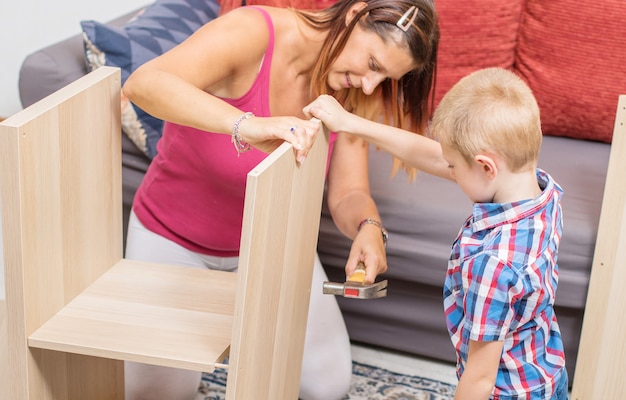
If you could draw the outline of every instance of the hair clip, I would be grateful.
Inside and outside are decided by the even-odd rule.
[[[402,31],[406,32],[413,23],[418,14],[419,10],[416,6],[411,6],[400,18],[397,22],[396,24]]]

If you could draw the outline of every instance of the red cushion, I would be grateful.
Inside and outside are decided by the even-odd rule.
[[[626,93],[626,1],[622,0],[609,0],[582,2],[575,0],[528,0],[520,28],[516,66],[517,72],[526,80],[536,96],[541,109],[544,134],[610,142],[614,125],[618,95]]]
[[[438,54],[437,85],[435,91],[436,104],[450,88],[461,78],[476,70],[488,67],[496,66],[510,69],[513,66],[519,21],[523,0],[469,0],[465,1],[451,0],[435,0],[436,9],[439,15],[441,36]]]

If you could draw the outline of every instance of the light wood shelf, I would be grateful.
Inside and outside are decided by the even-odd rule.
[[[121,260],[95,282],[37,330],[29,336],[28,345],[32,347],[98,357],[133,361],[157,365],[209,372],[214,371],[214,364],[222,362],[227,355],[231,339],[237,274],[226,272],[146,263],[127,260]]]

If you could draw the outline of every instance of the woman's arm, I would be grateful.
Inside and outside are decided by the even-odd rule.
[[[247,92],[256,78],[269,40],[268,28],[263,16],[257,10],[241,8],[213,20],[199,29],[182,43],[164,54],[142,65],[128,78],[123,87],[124,94],[136,105],[157,118],[206,131],[231,134],[235,122],[244,112],[218,98],[239,98]],[[252,118],[242,121],[238,131],[244,141],[268,153],[286,140],[305,154],[312,144],[320,125],[295,117],[275,117],[271,118]],[[290,130],[292,126],[298,127],[295,133]]]
[[[378,274],[384,273],[387,269],[385,248],[381,228],[373,224],[365,224],[358,230],[359,224],[364,220],[370,218],[382,222],[375,203],[370,194],[368,171],[368,143],[357,137],[343,133],[339,133],[333,151],[330,164],[328,179],[328,203],[331,214],[336,225],[341,232],[353,240],[349,257],[346,266],[346,275],[350,276],[359,261],[365,262],[366,270],[366,283],[372,283]]]
[[[358,136],[389,152],[408,165],[433,175],[452,180],[448,168],[448,164],[442,157],[441,147],[438,142],[423,136],[387,125],[371,121],[348,112],[330,95],[322,95],[304,108],[304,112],[319,119],[332,131],[347,132]]]

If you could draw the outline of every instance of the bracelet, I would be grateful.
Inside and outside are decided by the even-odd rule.
[[[357,231],[360,231],[363,226],[367,224],[372,224],[380,228],[382,233],[383,241],[385,248],[387,247],[388,237],[388,232],[383,226],[381,222],[377,220],[370,218],[368,218],[361,221],[358,226]]]
[[[239,127],[242,121],[255,116],[252,112],[246,112],[237,118],[233,125],[231,141],[233,144],[238,154],[248,151],[252,147],[248,143],[244,142],[239,134]]]

